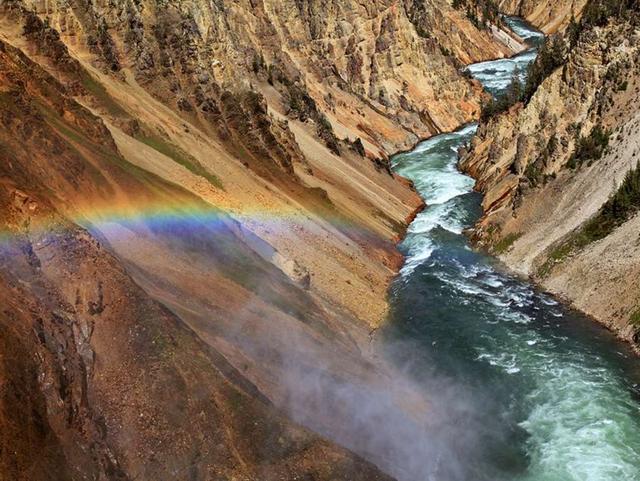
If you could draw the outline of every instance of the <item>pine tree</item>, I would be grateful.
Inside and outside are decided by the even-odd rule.
[[[521,101],[523,94],[523,87],[520,74],[519,68],[516,66],[512,74],[511,82],[509,86],[506,94],[507,100],[509,107]]]

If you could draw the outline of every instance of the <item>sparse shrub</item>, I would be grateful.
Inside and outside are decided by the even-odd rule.
[[[501,23],[499,8],[495,1],[491,0],[453,0],[452,5],[454,9],[461,10],[465,9],[467,18],[478,28],[485,29],[489,27],[489,24],[497,25]]]
[[[566,31],[566,37],[570,48],[573,48],[577,43],[579,39],[582,30],[582,26],[576,21],[575,16],[572,15],[571,19]]]
[[[640,167],[637,166],[628,172],[620,186],[610,199],[605,203],[596,219],[599,228],[592,227],[591,230],[596,236],[604,233],[603,237],[637,213],[640,209]]]
[[[487,103],[483,104],[481,112],[481,120],[486,121],[492,117],[510,109],[514,105],[522,100],[523,92],[523,88],[518,69],[516,68],[512,76],[511,82],[505,94],[497,98],[491,98]]]
[[[252,64],[252,69],[255,74],[259,73],[259,72],[264,70],[265,66],[265,61],[263,55],[261,54],[256,53],[254,56]]]
[[[528,103],[541,83],[555,70],[566,63],[568,51],[576,46],[583,32],[597,26],[603,26],[614,19],[624,19],[634,26],[640,25],[640,2],[636,0],[589,0],[586,5],[579,21],[572,17],[565,33],[564,38],[558,34],[548,38],[540,49],[537,59],[530,64],[523,96],[523,102]],[[623,90],[628,86],[624,82],[617,87]]]
[[[351,148],[362,157],[364,157],[366,153],[366,151],[363,143],[361,139],[362,138],[357,137],[354,141],[351,142]]]
[[[544,174],[543,171],[549,160],[553,156],[558,145],[558,139],[554,133],[549,139],[546,145],[542,150],[536,161],[530,164],[525,171],[525,175],[529,181],[531,186],[536,187],[539,183],[546,184],[551,179],[555,179],[556,175],[555,172],[550,174]]]
[[[573,16],[566,32],[568,41],[571,49],[577,44],[582,32],[596,26],[601,27],[607,25],[611,20],[624,19],[634,25],[640,24],[640,3],[636,0],[589,0],[584,7],[580,21],[576,21]]]
[[[340,153],[339,142],[334,132],[331,124],[323,113],[318,110],[315,100],[307,93],[305,89],[294,84],[288,86],[289,104],[290,112],[303,122],[309,119],[313,119],[316,124],[316,132],[330,150],[338,156]]]
[[[519,232],[517,233],[513,233],[509,234],[496,243],[493,249],[494,253],[501,254],[505,252],[523,235]]]
[[[543,180],[542,170],[537,166],[537,161],[528,165],[525,171],[525,176],[529,181],[532,186],[535,187]]]
[[[451,52],[445,47],[441,45],[439,47],[441,52],[443,56],[447,57],[451,56]]]
[[[561,261],[572,253],[591,243],[604,238],[640,211],[640,166],[636,167],[628,172],[620,186],[601,208],[596,215],[552,250],[543,266],[538,271],[538,276],[545,276],[551,269],[554,264]]]
[[[603,129],[601,125],[596,125],[587,137],[578,138],[575,151],[568,160],[567,165],[572,169],[579,167],[586,162],[590,164],[594,161],[601,158],[609,143],[610,131]]]
[[[115,43],[109,32],[109,28],[104,18],[101,18],[95,30],[95,38],[92,34],[88,36],[87,42],[92,52],[101,55],[111,71],[119,71],[121,67]]]
[[[559,67],[565,64],[567,55],[564,40],[558,34],[550,39],[547,39],[540,48],[536,60],[529,65],[527,75],[527,79],[523,93],[523,100],[526,104],[530,101],[540,84]]]
[[[638,10],[639,6],[635,0],[591,0],[587,2],[583,11],[581,24],[584,26],[605,26],[611,19],[622,18],[629,11]]]

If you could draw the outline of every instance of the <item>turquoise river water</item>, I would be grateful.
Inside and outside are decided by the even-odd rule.
[[[454,429],[460,456],[433,460],[427,479],[538,481],[640,481],[640,363],[627,347],[614,339],[610,333],[526,282],[507,273],[495,260],[472,249],[462,232],[481,215],[479,194],[473,192],[474,181],[457,170],[458,149],[471,140],[477,126],[469,124],[456,132],[440,135],[419,144],[413,151],[393,158],[394,171],[412,180],[428,206],[413,222],[402,248],[408,259],[392,291],[393,319],[386,338],[409,342],[420,349],[399,350],[393,354],[415,379],[440,379],[438,386],[463,386],[465,401],[450,409],[459,417],[442,422],[460,424]],[[467,70],[496,96],[506,89],[516,66],[523,75],[533,58],[542,35],[516,19],[508,19],[513,29],[531,42],[532,49],[513,58],[471,65]],[[467,443],[462,437],[466,427],[475,434]]]

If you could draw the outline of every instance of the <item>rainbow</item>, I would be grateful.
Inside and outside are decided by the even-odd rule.
[[[325,236],[329,233],[346,242],[355,238],[373,240],[372,232],[365,227],[337,214],[328,218],[305,212],[299,208],[287,207],[276,210],[268,210],[259,207],[236,209],[216,207],[197,198],[178,197],[174,199],[140,199],[136,202],[103,202],[85,203],[75,208],[67,207],[60,209],[61,214],[42,212],[37,203],[26,200],[21,212],[9,220],[0,221],[0,243],[6,244],[26,237],[45,237],[54,236],[79,226],[93,234],[100,233],[114,234],[117,229],[139,232],[160,232],[186,235],[190,232],[205,229],[211,233],[229,231],[244,237],[258,231],[282,235],[303,229],[307,234]]]

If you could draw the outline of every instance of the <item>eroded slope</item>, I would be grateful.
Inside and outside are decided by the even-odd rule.
[[[638,32],[631,10],[627,19],[611,20],[607,25],[590,27],[582,32],[563,66],[555,71],[543,82],[527,105],[517,104],[509,112],[499,115],[480,127],[478,136],[461,161],[461,167],[478,179],[477,188],[485,193],[483,206],[486,213],[472,234],[480,243],[489,247],[517,271],[532,276],[545,287],[571,301],[575,306],[599,319],[628,339],[636,337],[637,325],[635,319],[640,301],[638,241],[638,218],[625,215],[614,221],[607,221],[612,204],[605,204],[621,186],[627,174],[637,167],[640,154],[638,104],[640,98]]]
[[[0,42],[2,117],[0,179],[0,251],[1,355],[0,384],[2,388],[0,411],[3,479],[171,479],[185,475],[193,479],[289,479],[304,475],[327,479],[387,479],[381,473],[352,454],[325,441],[286,420],[258,390],[212,346],[205,343],[177,317],[139,287],[103,243],[68,218],[79,199],[98,201],[105,198],[118,203],[126,186],[139,202],[170,196],[182,198],[181,206],[195,200],[191,195],[127,164],[117,151],[106,127],[98,119],[66,96],[66,89],[13,48]],[[240,242],[234,242],[234,254],[247,259],[247,268],[272,272],[274,283],[287,281]],[[217,233],[232,239],[231,231]]]

